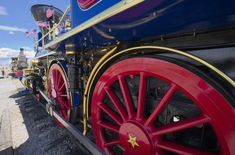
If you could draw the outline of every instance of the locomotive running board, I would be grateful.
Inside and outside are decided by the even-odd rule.
[[[65,121],[53,108],[53,103],[42,90],[39,89],[39,91],[40,93],[47,102],[46,107],[43,107],[47,109],[46,110],[50,115],[55,117],[70,133],[82,144],[93,154],[96,155],[105,155],[92,141],[82,134],[82,132],[77,129],[70,123]]]

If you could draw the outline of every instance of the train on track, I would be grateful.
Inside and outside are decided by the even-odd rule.
[[[31,67],[32,73],[25,78],[34,89],[34,94],[38,94],[39,90],[44,92],[53,102],[50,107],[57,112],[67,122],[80,124],[82,133],[87,136],[106,154],[145,155],[168,154],[235,154],[235,27],[235,0],[206,0],[202,1],[192,0],[71,0],[69,5],[64,12],[53,6],[49,5],[39,4],[32,6],[31,11],[35,21],[39,27],[38,39],[35,43],[36,54]],[[62,126],[58,120],[58,124]]]
[[[23,74],[23,70],[26,69],[27,69],[28,65],[27,61],[29,60],[27,59],[25,54],[24,53],[24,48],[20,48],[20,51],[18,56],[16,57],[12,57],[11,60],[11,71],[10,75],[14,77],[21,78],[22,78]]]

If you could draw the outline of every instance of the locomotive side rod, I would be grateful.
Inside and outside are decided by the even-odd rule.
[[[53,103],[42,90],[38,89],[40,93],[47,102],[46,105],[46,110],[50,115],[55,117],[70,133],[82,144],[93,154],[96,155],[105,155],[94,143],[85,136],[76,128],[70,123],[63,120],[63,119],[53,108]]]

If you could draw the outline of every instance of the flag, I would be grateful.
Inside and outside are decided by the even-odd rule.
[[[30,32],[26,31],[25,34],[26,37],[29,37],[30,36]]]
[[[29,36],[37,34],[37,30],[35,29],[31,30],[30,32],[28,31],[25,32],[25,36],[27,37],[31,37]]]
[[[40,27],[44,27],[49,26],[49,22],[45,21],[37,21],[36,24]]]
[[[53,16],[54,12],[55,11],[51,8],[48,8],[46,11],[46,17],[49,18]]]
[[[37,34],[37,30],[35,29],[34,28],[31,32],[32,36],[33,35]]]

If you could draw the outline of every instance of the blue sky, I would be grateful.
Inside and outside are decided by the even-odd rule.
[[[47,4],[52,5],[64,11],[69,3],[69,0],[1,0],[0,3],[0,65],[6,63],[7,59],[18,54],[19,50],[20,47],[24,47],[26,51],[24,52],[26,53],[28,57],[32,57],[34,55],[33,48],[33,43],[34,37],[32,36],[27,38],[24,33],[27,31],[31,31],[33,29],[37,29],[37,27],[35,23],[31,14],[30,9],[33,4]]]

